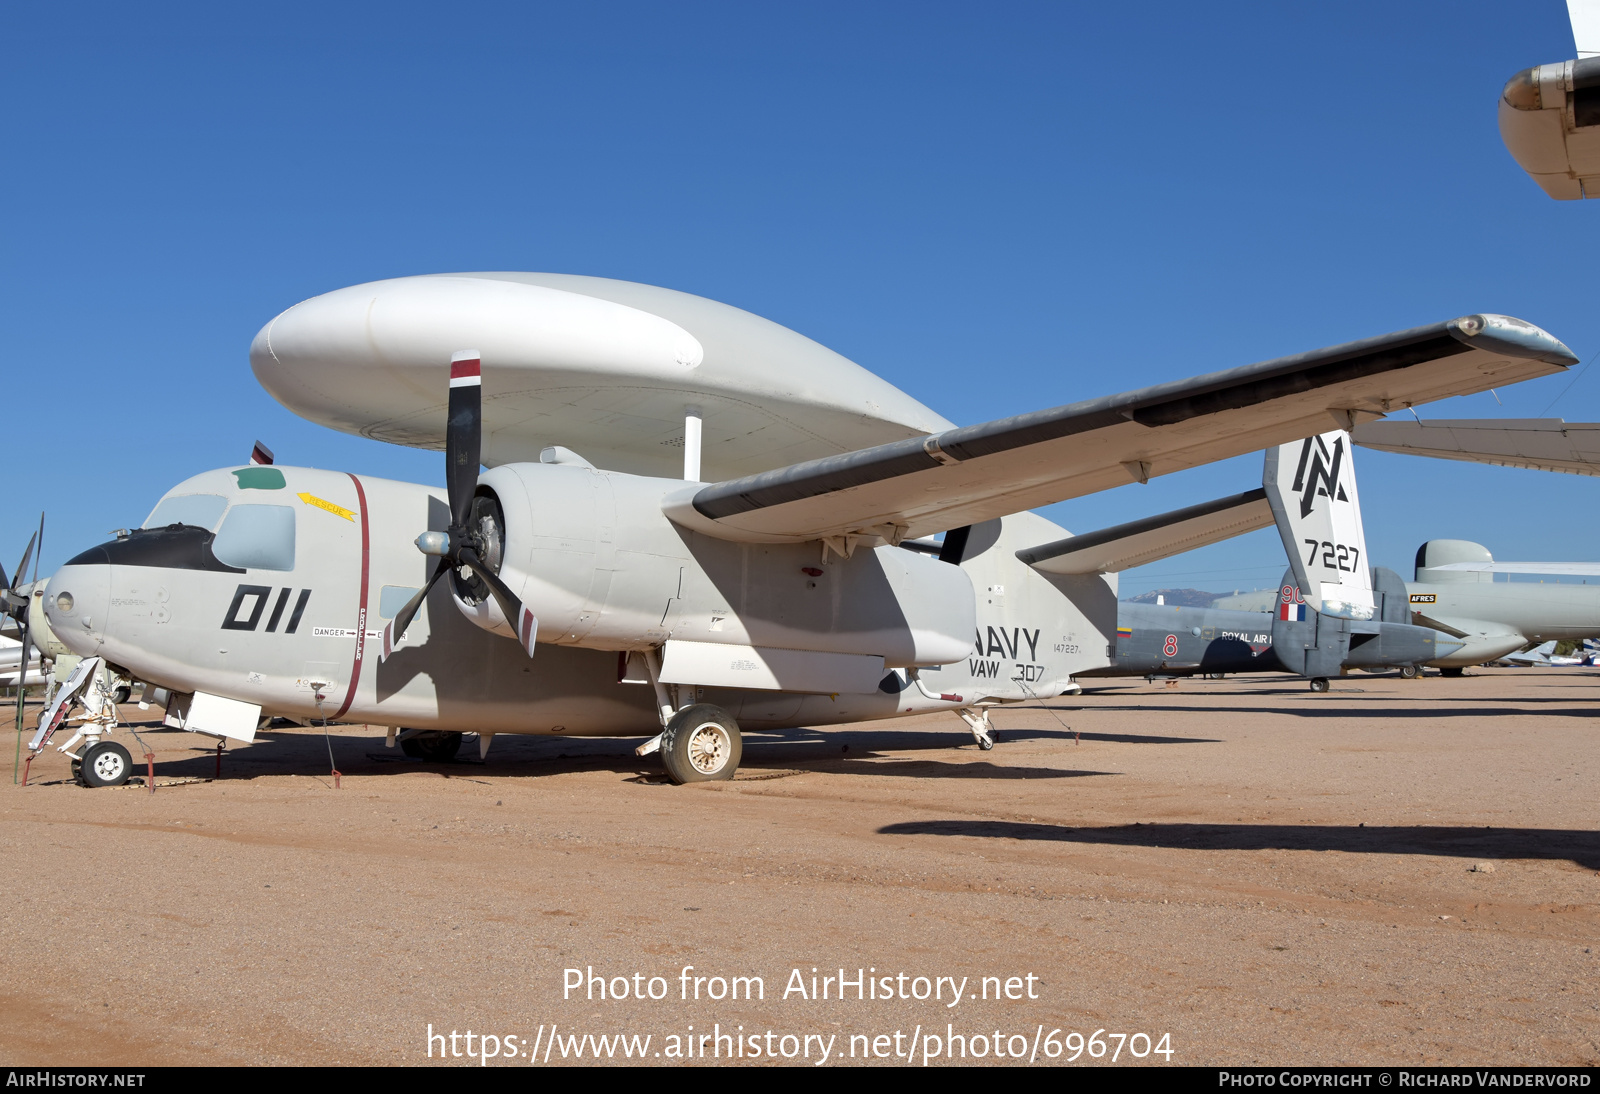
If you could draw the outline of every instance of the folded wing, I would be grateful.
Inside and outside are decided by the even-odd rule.
[[[858,539],[899,542],[1285,443],[1418,404],[1561,371],[1577,360],[1563,344],[1535,326],[1501,315],[1475,315],[1377,338],[820,459],[709,486],[692,486],[666,499],[665,510],[674,521],[718,537],[755,543],[837,538],[847,548]]]
[[[1368,421],[1353,430],[1354,443],[1374,450],[1584,475],[1600,475],[1600,423],[1568,423],[1561,419],[1528,419],[1484,420]]]

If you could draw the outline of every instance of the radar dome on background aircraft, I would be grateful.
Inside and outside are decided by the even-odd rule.
[[[1519,165],[1554,199],[1569,200],[1600,196],[1600,0],[1566,0],[1577,53],[1575,60],[1535,66],[1518,73],[1505,85],[1499,105],[1499,126],[1505,145]]]
[[[421,448],[444,448],[445,407],[438,366],[462,346],[476,347],[482,358],[483,463],[489,465],[538,460],[545,447],[566,446],[604,468],[640,474],[676,476],[685,470],[685,444],[695,448],[692,428],[701,428],[699,477],[712,482],[945,430],[952,424],[905,393],[839,354],[785,327],[729,305],[665,288],[595,277],[553,274],[492,272],[400,277],[336,290],[292,306],[261,329],[251,347],[251,366],[260,383],[284,406],[310,420],[349,433]]]

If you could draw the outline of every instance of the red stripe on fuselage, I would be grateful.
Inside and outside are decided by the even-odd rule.
[[[370,557],[370,529],[364,489],[358,478],[353,473],[347,473],[355,486],[359,509],[361,532],[361,557],[356,645],[347,693],[342,704],[332,717],[336,720],[345,714],[351,707],[359,682],[365,649]]]

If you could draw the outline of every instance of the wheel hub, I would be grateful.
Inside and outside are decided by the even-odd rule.
[[[124,766],[120,756],[112,752],[105,752],[95,758],[92,767],[97,777],[108,782],[114,782],[121,776]]]
[[[729,743],[725,728],[714,723],[707,723],[695,728],[688,743],[688,757],[692,765],[703,774],[715,774],[726,763],[729,753]]]

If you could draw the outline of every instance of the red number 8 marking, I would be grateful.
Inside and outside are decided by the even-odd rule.
[[[1177,636],[1169,634],[1166,637],[1163,649],[1166,656],[1171,657],[1176,655],[1177,651]]]

